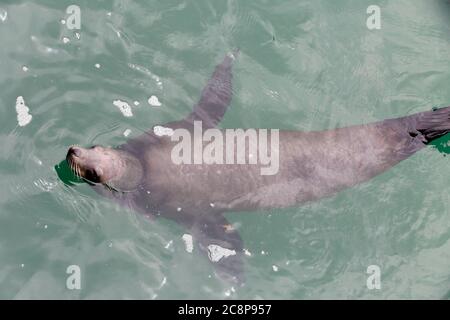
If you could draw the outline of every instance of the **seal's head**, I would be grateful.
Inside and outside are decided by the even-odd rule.
[[[121,191],[129,191],[136,188],[142,179],[143,171],[140,161],[136,157],[125,151],[116,149],[99,146],[94,146],[87,149],[77,146],[73,146],[69,148],[66,159],[70,167],[76,175],[92,184],[102,184],[114,189]]]

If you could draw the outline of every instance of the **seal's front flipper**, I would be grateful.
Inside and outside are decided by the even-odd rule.
[[[209,259],[213,264],[219,277],[227,281],[240,285],[244,283],[243,260],[243,245],[242,240],[239,234],[220,213],[211,214],[197,220],[192,226],[193,240],[201,252],[207,255]]]
[[[214,128],[221,121],[232,99],[232,65],[240,50],[236,49],[225,56],[225,57],[221,64],[217,65],[212,76],[203,90],[199,102],[194,107],[193,111],[183,120],[170,123],[167,125],[172,128],[187,127],[192,126],[194,121],[202,121],[203,128]]]

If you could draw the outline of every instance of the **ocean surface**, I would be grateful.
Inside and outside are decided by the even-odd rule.
[[[209,261],[195,251],[188,253],[183,237],[187,230],[163,218],[153,222],[96,194],[87,184],[72,180],[64,160],[69,145],[117,145],[155,125],[182,118],[189,113],[214,68],[228,51],[239,46],[241,53],[234,66],[234,96],[221,128],[252,127],[300,130],[321,130],[393,118],[450,104],[450,3],[436,0],[243,1],[45,0],[38,1],[0,0],[0,299],[357,299],[448,299],[450,295],[450,170],[448,138],[444,138],[372,180],[328,198],[291,209],[226,214],[229,220],[238,226],[248,253],[245,257],[246,286],[235,288],[217,278]],[[369,5],[380,7],[380,29],[368,29]],[[80,289],[68,286],[71,265],[79,269]],[[81,9],[79,30],[72,12],[65,10],[72,4]],[[379,270],[380,287],[374,286],[369,270]]]

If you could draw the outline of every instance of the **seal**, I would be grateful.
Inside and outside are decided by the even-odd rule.
[[[450,131],[450,107],[415,114],[399,118],[329,130],[309,132],[281,130],[279,134],[279,168],[275,174],[267,175],[260,174],[261,164],[182,163],[173,163],[171,155],[176,144],[170,136],[179,128],[193,133],[196,122],[201,122],[204,128],[216,128],[223,117],[232,99],[232,64],[238,52],[226,56],[215,69],[192,112],[183,119],[158,126],[114,148],[95,146],[88,148],[73,146],[69,148],[66,159],[73,171],[87,182],[100,194],[150,217],[162,217],[174,220],[188,229],[198,250],[208,256],[219,276],[238,283],[244,283],[243,262],[243,243],[238,231],[226,220],[224,213],[232,211],[247,211],[294,206],[306,202],[330,196],[342,190],[364,182],[385,171],[423,148],[432,141]],[[258,132],[264,129],[254,129]]]

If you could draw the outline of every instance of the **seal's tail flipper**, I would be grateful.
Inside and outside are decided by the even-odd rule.
[[[213,264],[217,274],[221,279],[234,284],[242,285],[244,282],[243,245],[242,240],[239,234],[221,214],[214,213],[206,215],[195,222],[191,229],[193,236],[193,240],[201,252],[206,255]]]
[[[416,114],[412,116],[415,122],[414,127],[416,133],[422,135],[424,140],[424,143],[428,143],[450,132],[450,107],[446,107],[444,108],[436,109],[432,111],[429,111]],[[414,134],[414,132],[411,133]]]

